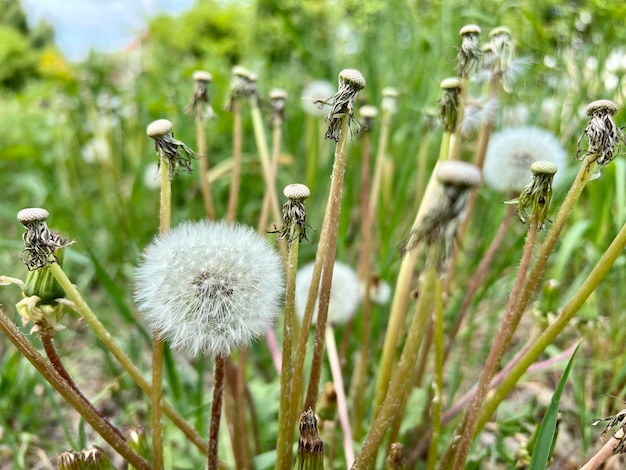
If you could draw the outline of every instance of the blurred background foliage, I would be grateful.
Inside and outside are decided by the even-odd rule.
[[[51,211],[50,226],[77,242],[66,256],[69,275],[85,292],[105,323],[119,333],[121,339],[148,371],[145,349],[149,340],[133,313],[132,274],[140,252],[158,230],[158,191],[150,183],[155,174],[156,155],[144,127],[157,117],[172,120],[176,137],[195,148],[194,120],[182,112],[193,92],[192,72],[200,68],[213,73],[210,95],[217,117],[208,124],[209,158],[212,168],[214,197],[219,215],[225,213],[229,182],[228,164],[231,153],[232,115],[223,110],[233,65],[243,65],[259,75],[258,89],[263,98],[276,86],[289,92],[278,187],[305,179],[305,157],[313,147],[322,153],[315,174],[306,176],[313,193],[308,205],[310,225],[320,228],[329,181],[332,145],[318,142],[323,119],[305,114],[301,106],[303,89],[310,81],[324,79],[334,84],[341,68],[358,68],[368,81],[359,104],[380,104],[382,87],[395,86],[401,94],[394,122],[379,217],[380,254],[376,269],[392,284],[400,261],[396,247],[408,231],[416,208],[415,181],[427,177],[416,172],[419,148],[426,145],[429,170],[436,159],[441,131],[432,118],[440,95],[439,81],[454,74],[459,27],[472,22],[482,26],[484,41],[492,28],[503,24],[511,30],[523,66],[501,101],[495,128],[513,124],[538,124],[554,132],[573,158],[577,139],[585,124],[584,106],[595,99],[608,98],[623,106],[626,64],[626,3],[597,0],[542,0],[508,1],[421,0],[390,2],[375,0],[262,0],[236,1],[198,0],[194,7],[177,17],[157,15],[127,48],[111,55],[93,52],[82,63],[69,63],[54,46],[54,31],[48,23],[29,25],[19,0],[4,0],[0,15],[0,201],[0,274],[23,278],[26,270],[19,260],[21,229],[14,215],[24,207],[41,206]],[[626,164],[620,156],[582,198],[571,221],[578,228],[554,259],[551,276],[557,276],[565,289],[556,303],[560,306],[589,269],[626,219]],[[611,328],[614,316],[626,321],[622,288],[626,280],[623,257],[582,315],[597,325],[615,347],[590,337],[597,363],[612,357],[611,375],[599,365],[587,365],[592,378],[581,379],[578,390],[584,390],[586,380],[597,380],[595,390],[619,396],[626,386],[626,361],[622,358],[623,328]],[[501,195],[483,187],[460,267],[461,280],[470,276],[505,213]],[[360,139],[355,133],[346,175],[346,188],[337,258],[355,265],[358,257]],[[264,192],[249,115],[245,110],[244,167],[239,220],[256,226]],[[181,174],[173,184],[173,222],[204,217],[197,174]],[[515,225],[487,287],[514,276],[525,228]],[[33,378],[18,377],[25,387],[0,394],[0,410],[29,396]],[[0,366],[3,380],[10,380],[16,357],[4,340],[0,339]],[[33,426],[30,420],[17,420],[13,414],[1,417],[0,425],[15,436]],[[15,288],[0,288],[0,302],[11,315],[19,295]],[[170,389],[193,387],[193,379],[169,370]],[[311,232],[312,243],[301,246],[302,264],[314,256],[318,233]],[[255,366],[268,377],[267,354],[261,345]],[[491,291],[493,305],[503,305],[508,291],[503,288]],[[63,346],[71,358],[81,354],[70,339]],[[205,402],[175,401],[187,412]],[[473,138],[463,148],[463,159],[471,159]],[[385,321],[378,317],[374,335],[380,339]],[[555,191],[555,208],[567,189],[565,184]],[[105,375],[116,377],[117,366],[107,362]],[[32,409],[18,412],[30,418]],[[625,122],[623,110],[615,121]],[[86,334],[77,323],[70,326]],[[20,447],[16,439],[7,445]],[[582,451],[591,443],[587,436]]]

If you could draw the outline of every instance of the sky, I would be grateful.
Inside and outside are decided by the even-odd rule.
[[[67,58],[72,61],[79,61],[87,57],[90,49],[106,52],[124,49],[144,28],[148,18],[162,12],[177,14],[192,6],[195,0],[20,0],[31,24],[36,24],[41,18],[54,25],[57,45]]]

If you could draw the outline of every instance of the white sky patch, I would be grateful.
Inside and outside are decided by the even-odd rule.
[[[22,0],[23,8],[33,25],[43,18],[55,27],[57,45],[69,60],[76,61],[84,59],[91,49],[102,51],[113,51],[123,49],[143,30],[149,17],[162,12],[177,14],[192,6],[194,0]]]

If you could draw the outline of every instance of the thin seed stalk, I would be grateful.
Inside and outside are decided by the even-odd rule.
[[[15,326],[0,308],[0,329],[19,351],[37,370],[41,375],[85,420],[111,447],[136,468],[142,470],[148,470],[153,468],[132,449],[124,439],[111,428],[95,411],[44,358]]]
[[[416,361],[426,330],[425,326],[435,304],[436,286],[438,282],[435,266],[430,266],[426,271],[423,283],[404,347],[400,359],[391,379],[388,391],[383,403],[371,427],[365,442],[353,465],[351,470],[365,470],[375,463],[377,451],[381,444],[387,430],[391,425],[396,414],[401,411],[397,409],[406,390],[413,385],[413,373]]]
[[[103,342],[106,347],[135,382],[148,396],[152,396],[152,386],[143,376],[141,372],[137,369],[132,361],[120,347],[114,341],[111,334],[100,321],[83,298],[77,288],[69,279],[60,266],[56,263],[51,263],[49,268],[53,275],[68,297],[72,302],[75,309],[92,329],[98,338]],[[194,429],[167,403],[163,403],[163,411],[171,420],[199,450],[206,454],[206,444]]]
[[[272,149],[270,167],[270,179],[272,182],[272,187],[275,187],[277,173],[280,154],[282,135],[282,119],[278,118],[274,120],[272,136]],[[259,225],[259,230],[265,230],[268,224],[268,217],[271,203],[270,199],[270,195],[268,191],[265,191]]]
[[[325,333],[335,257],[341,204],[349,128],[349,119],[347,115],[342,118],[341,127],[341,136],[336,146],[329,200],[325,217],[324,224],[327,229],[326,250],[323,258],[316,261],[314,270],[318,269],[318,264],[323,264],[319,293],[319,303],[315,333],[315,338],[311,369],[304,409],[315,408],[319,391],[319,383],[321,372],[324,346],[325,342]],[[312,295],[318,289],[312,282],[307,303],[307,308]]]
[[[433,324],[434,355],[435,357],[433,387],[433,392],[431,402],[431,438],[429,451],[427,461],[427,470],[435,470],[438,455],[438,447],[441,435],[441,421],[443,394],[443,385],[444,363],[445,358],[444,349],[443,318],[443,304],[442,283],[439,277],[437,278],[435,296],[434,300],[435,304]]]
[[[489,388],[490,383],[507,349],[521,319],[523,310],[515,310],[516,305],[531,262],[539,224],[534,214],[529,223],[529,227],[523,250],[522,257],[515,282],[497,334],[491,348],[480,378],[477,390],[471,403],[462,427],[459,431],[460,437],[455,457],[453,469],[458,470],[463,469],[472,443],[479,413]]]
[[[295,319],[295,292],[296,276],[298,265],[299,241],[300,227],[296,226],[294,237],[297,238],[291,244],[288,251],[286,274],[285,312],[284,317],[282,351],[280,393],[279,424],[276,448],[277,452],[276,469],[287,469],[291,468],[292,444],[294,433],[294,426],[290,419],[292,404],[292,399],[297,401],[297,397],[292,395],[293,364],[292,359],[293,340]]]
[[[418,250],[413,249],[405,253],[402,259],[391,305],[391,311],[383,345],[383,350],[378,369],[379,371],[376,385],[374,403],[374,417],[376,416],[385,398],[389,384],[400,336],[404,329],[404,325],[411,297],[411,289],[413,281],[413,272],[418,256]],[[410,234],[419,226],[429,206],[436,191],[437,183],[433,173],[429,181],[411,229]],[[438,161],[444,161],[448,159],[451,133],[443,132]]]
[[[214,360],[214,384],[209,433],[209,439],[207,455],[207,470],[218,470],[218,454],[219,430],[221,419],[222,403],[224,387],[225,364],[226,358],[218,355]],[[245,435],[239,438],[245,439]]]
[[[209,167],[208,162],[208,150],[206,133],[205,120],[202,112],[198,111],[195,118],[196,128],[196,137],[198,152],[201,157],[199,162],[200,170],[200,182],[206,216],[211,220],[215,220],[216,217],[208,172]]]
[[[626,247],[626,223],[621,229],[595,266],[570,300],[561,311],[557,317],[535,341],[533,341],[528,350],[507,375],[501,384],[484,404],[479,417],[476,433],[480,431],[493,414],[498,406],[513,388],[527,369],[538,359],[546,348],[551,344],[564,329],[568,323],[579,310],[606,275]]]
[[[227,223],[233,223],[236,218],[240,181],[241,167],[242,145],[242,108],[240,99],[233,100],[233,161],[231,185],[230,190],[226,217]]]
[[[249,101],[250,102],[251,114],[255,138],[260,159],[263,174],[266,186],[266,193],[268,197],[274,223],[278,224],[282,219],[276,191],[275,179],[270,160],[269,152],[265,135],[262,116],[256,96],[252,96]]]
[[[160,336],[159,331],[153,332],[152,355],[152,392],[151,396],[152,406],[152,438],[153,466],[155,470],[160,470],[164,469],[163,452],[162,402],[163,363],[164,357],[164,343]],[[169,163],[166,158],[160,158],[161,174],[160,217],[159,226],[159,231],[162,235],[169,230],[171,225],[171,182],[169,176]]]

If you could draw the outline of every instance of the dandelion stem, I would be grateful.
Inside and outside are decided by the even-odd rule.
[[[403,255],[391,305],[391,311],[384,341],[382,354],[378,369],[379,371],[376,384],[374,404],[374,418],[382,405],[388,388],[401,332],[404,332],[404,325],[411,297],[411,289],[413,281],[413,272],[418,256],[418,250],[409,250]],[[434,196],[438,184],[433,172],[428,183],[411,229],[411,234],[419,226]],[[447,160],[449,151],[451,133],[447,131],[443,133],[440,147],[439,162]]]
[[[126,441],[105,422],[95,411],[46,360],[34,347],[17,328],[11,320],[5,314],[0,308],[0,329],[21,353],[37,370],[41,375],[85,420],[95,431],[135,468],[148,470],[153,468],[134,451],[130,448]]]
[[[272,183],[270,187],[275,188],[276,177],[277,173],[280,154],[282,135],[282,120],[280,117],[276,117],[273,121],[272,143],[271,160],[269,164],[269,179]],[[265,193],[263,201],[261,214],[258,229],[265,231],[268,224],[268,216],[272,203],[270,193],[270,189],[268,188]],[[278,223],[280,220],[280,216],[275,222]],[[276,208],[278,208],[278,203],[276,199]],[[275,191],[273,196],[276,197]],[[274,214],[275,218],[278,214]]]
[[[242,108],[240,99],[235,99],[232,104],[233,108],[233,158],[232,177],[227,212],[226,219],[228,223],[233,223],[236,218],[237,207],[240,182],[241,163],[242,143]]]
[[[277,225],[281,220],[281,214],[276,190],[275,179],[275,172],[272,171],[272,166],[270,159],[261,113],[258,103],[258,98],[252,95],[249,100],[255,137],[266,187],[266,193],[269,200],[270,207],[274,221]]]
[[[597,453],[593,455],[591,459],[582,466],[579,470],[594,470],[601,467],[607,459],[615,454],[615,448],[625,437],[626,433],[623,427],[621,427],[613,434]]]
[[[440,439],[441,429],[441,413],[443,397],[443,384],[444,352],[443,329],[443,308],[442,283],[440,279],[437,279],[436,286],[436,290],[434,302],[435,304],[433,324],[434,328],[433,334],[435,347],[434,352],[435,357],[433,387],[433,392],[431,402],[431,439],[427,462],[427,469],[434,470],[438,456],[438,447]]]
[[[132,361],[126,354],[114,341],[111,334],[100,321],[81,295],[75,285],[73,285],[61,267],[56,262],[49,265],[50,270],[59,284],[72,302],[75,309],[92,329],[98,338],[104,343],[106,347],[135,382],[148,396],[152,396],[152,386],[143,376],[141,372],[137,369]],[[206,454],[206,444],[194,429],[167,403],[163,403],[163,411],[171,420],[199,450]]]
[[[200,181],[206,216],[213,221],[216,218],[210,183],[208,172],[209,167],[208,156],[208,151],[205,120],[202,110],[198,110],[195,120],[196,126],[196,133],[197,147],[200,158],[199,164],[200,170]]]
[[[123,439],[126,440],[124,434],[104,416],[102,414],[87,398],[73,380],[64,366],[55,346],[53,341],[54,329],[47,327],[41,329],[39,332],[39,336],[47,356],[52,366],[56,371],[92,410],[97,413],[104,422],[117,434]]]
[[[571,299],[564,307],[556,318],[532,344],[528,350],[516,365],[511,370],[502,383],[484,404],[481,410],[476,433],[480,431],[502,401],[529,367],[557,337],[586,301],[606,275],[626,246],[626,223],[621,229],[588,276],[577,290]]]
[[[214,360],[214,383],[209,434],[209,441],[207,453],[207,470],[218,470],[218,452],[219,432],[221,417],[223,393],[224,389],[225,362],[226,358],[217,354]],[[246,437],[241,436],[242,440]]]
[[[428,318],[435,303],[438,280],[436,268],[433,263],[425,273],[423,283],[404,347],[400,359],[391,379],[388,390],[381,407],[371,427],[368,435],[353,465],[351,470],[365,470],[375,464],[377,451],[387,430],[392,423],[396,413],[401,413],[398,407],[406,390],[412,386],[414,380],[413,373],[416,361],[426,330],[425,326],[428,322]]]
[[[339,358],[332,325],[327,325],[326,332],[326,345],[332,376],[337,398],[337,408],[343,436],[343,441],[344,453],[346,461],[346,468],[349,468],[355,460],[354,451],[352,440],[352,433],[348,413],[348,409]]]
[[[482,372],[476,392],[468,411],[461,430],[453,468],[457,470],[463,469],[467,458],[476,427],[478,415],[485,398],[491,381],[508,347],[521,318],[522,310],[515,310],[516,305],[531,262],[534,246],[540,225],[535,214],[529,222],[529,227],[523,250],[522,257],[515,282],[497,334],[495,338]]]
[[[311,369],[304,409],[310,408],[315,409],[319,390],[319,383],[322,365],[322,357],[325,340],[325,333],[335,257],[344,178],[346,153],[349,133],[349,118],[346,114],[342,119],[340,139],[337,143],[335,154],[329,199],[324,221],[324,226],[327,231],[326,248],[323,259],[316,259],[314,271],[322,269],[319,291],[319,303],[315,333],[315,338]],[[308,300],[312,299],[311,294],[318,290],[312,281]],[[309,305],[307,300],[307,310]]]
[[[295,240],[289,247],[286,272],[286,283],[285,306],[283,332],[280,391],[279,425],[276,449],[277,451],[276,469],[287,469],[291,468],[292,444],[294,433],[294,423],[290,419],[292,400],[298,401],[298,397],[292,394],[293,365],[292,358],[293,341],[295,318],[295,294],[296,276],[298,264],[299,241]],[[300,235],[300,227],[296,225],[296,236]]]

